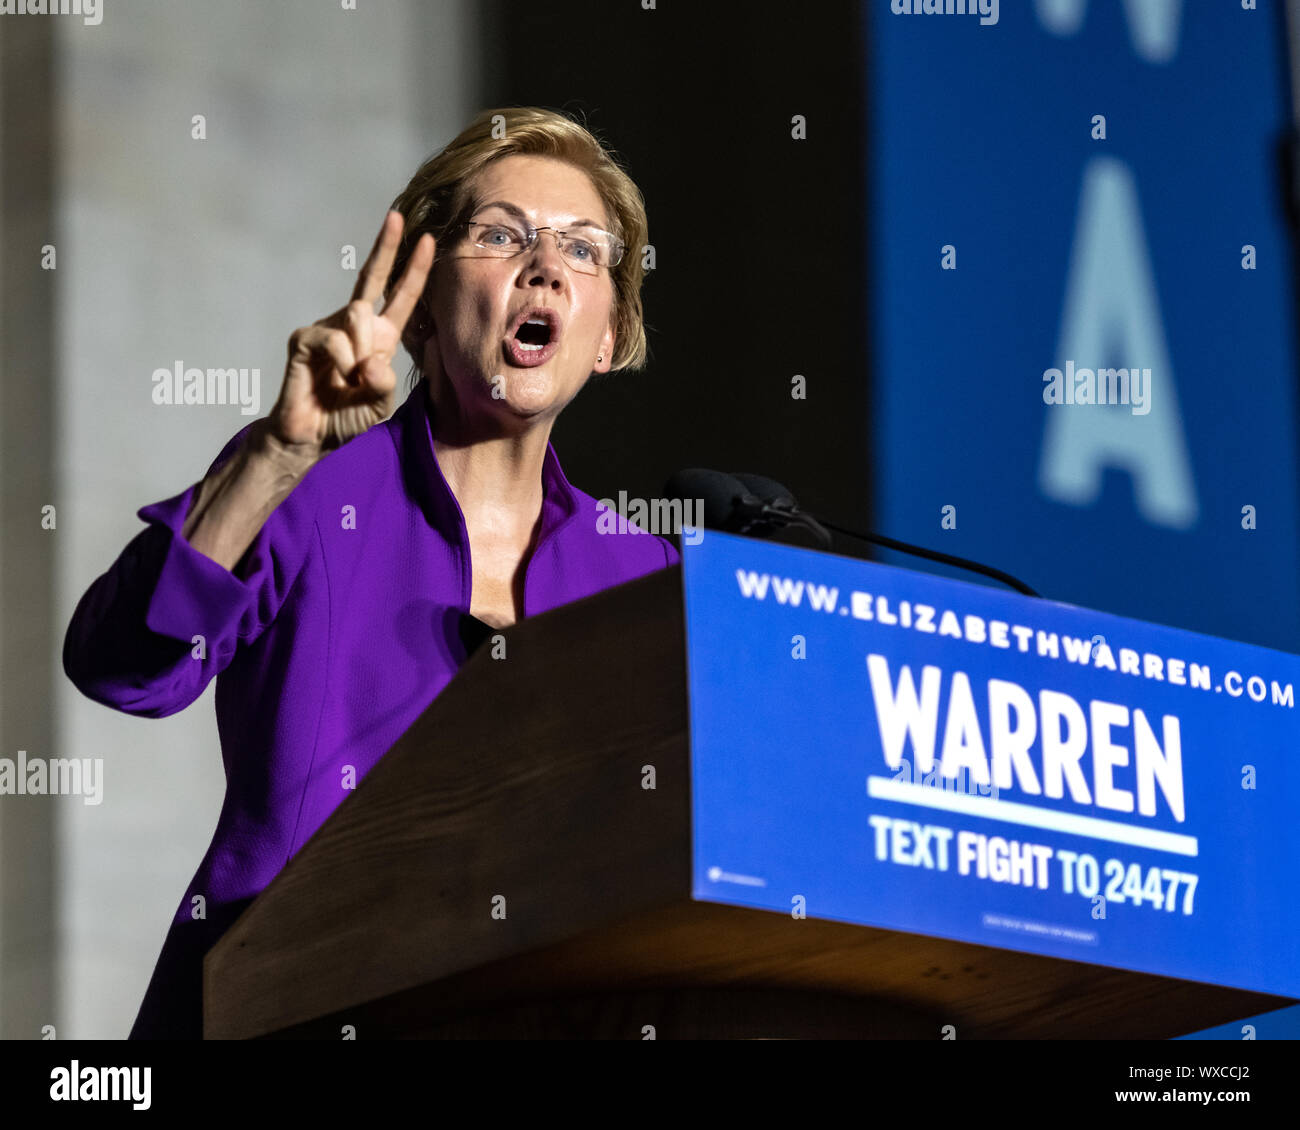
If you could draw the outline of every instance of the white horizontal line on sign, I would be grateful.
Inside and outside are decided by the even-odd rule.
[[[893,801],[1027,826],[1074,834],[1096,839],[1193,857],[1198,855],[1198,839],[1192,836],[1133,826],[1115,821],[1039,808],[1030,805],[989,797],[968,795],[933,786],[874,776],[867,778],[867,793],[871,798]]]

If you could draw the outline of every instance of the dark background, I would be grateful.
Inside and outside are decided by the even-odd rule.
[[[645,196],[657,266],[643,286],[649,354],[646,370],[595,377],[557,421],[552,437],[570,481],[597,497],[659,497],[671,472],[690,465],[764,474],[784,482],[806,508],[858,528],[869,526],[871,488],[868,443],[869,372],[866,315],[865,87],[859,11],[853,3],[818,3],[814,22],[798,4],[781,7],[733,3],[662,3],[649,12],[633,0],[563,0],[536,6],[493,0],[483,6],[484,57],[480,105],[538,105],[577,114],[619,157]],[[806,117],[807,140],[792,140],[792,116]],[[791,398],[791,377],[806,377],[807,399]]]

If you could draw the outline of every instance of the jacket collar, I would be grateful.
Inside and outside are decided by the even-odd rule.
[[[428,392],[428,380],[421,379],[394,416],[394,434],[408,491],[419,504],[428,522],[450,541],[468,548],[468,536],[462,510],[437,461],[432,438],[432,426],[435,410]],[[548,441],[542,472],[543,497],[541,525],[537,545],[578,514],[578,501],[575,490],[565,476],[553,445]]]

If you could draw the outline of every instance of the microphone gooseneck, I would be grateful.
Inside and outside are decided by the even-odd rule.
[[[727,473],[701,468],[692,468],[677,472],[668,481],[664,491],[669,498],[702,500],[704,527],[755,537],[767,537],[786,526],[797,525],[807,530],[827,549],[832,547],[833,539],[829,531],[886,548],[975,572],[1005,584],[1027,596],[1041,597],[1033,588],[1006,572],[968,559],[918,546],[874,533],[852,530],[813,516],[802,510],[789,490],[774,480],[752,473]]]

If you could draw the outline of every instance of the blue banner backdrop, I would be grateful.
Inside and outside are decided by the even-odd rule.
[[[874,0],[865,7],[869,67],[872,278],[869,312],[874,345],[876,526],[883,533],[998,565],[1054,598],[1288,650],[1300,647],[1297,528],[1296,366],[1291,251],[1274,151],[1288,114],[1280,5],[1142,0],[1028,0],[984,6],[998,18],[943,13],[944,4]],[[885,553],[882,560],[957,575]]]

